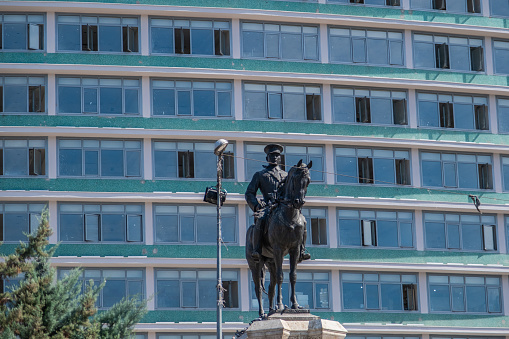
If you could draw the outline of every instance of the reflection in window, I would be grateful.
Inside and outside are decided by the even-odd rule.
[[[295,288],[295,292],[298,304],[303,307],[309,309],[331,309],[330,292],[330,278],[328,272],[315,272],[297,271],[297,282]],[[289,299],[290,295],[289,284],[289,275],[288,271],[284,271],[284,277],[282,287],[283,304],[288,305],[290,304]],[[254,284],[250,278],[250,308],[253,310],[258,308],[258,303],[254,289]],[[263,304],[267,310],[269,306],[267,294],[263,293]],[[268,291],[270,276],[269,272],[266,272],[265,289]]]
[[[495,73],[500,74],[509,74],[509,41],[505,41],[495,40],[493,43],[494,66]],[[506,2],[507,5],[509,2]]]
[[[23,139],[0,139],[0,176],[9,177],[19,177],[46,176],[46,140],[31,139],[29,140]]]
[[[195,178],[199,179],[212,178],[216,178],[216,171],[209,170],[217,167],[217,159],[213,152],[214,148],[214,143],[173,142],[169,141],[155,141],[153,144],[154,170],[154,176],[157,178]],[[235,179],[234,162],[234,145],[230,145],[228,151],[224,152],[223,165],[223,178],[228,179]]]
[[[86,139],[81,140],[77,139],[61,139],[58,141],[59,151],[59,176],[64,176],[75,177],[79,176],[88,177],[141,177],[141,146],[142,144],[140,140],[108,140]]]
[[[330,58],[331,62],[351,63],[359,63],[385,65],[396,65],[400,66],[404,64],[403,57],[403,33],[399,32],[343,28],[329,28]]]
[[[479,313],[501,313],[502,309],[501,302],[502,298],[501,293],[501,278],[497,276],[478,276],[434,275],[430,274],[428,277],[428,288],[430,312],[456,312]]]
[[[13,242],[26,241],[27,237],[24,233],[28,234],[36,232],[40,222],[41,213],[45,206],[45,204],[35,203],[0,203],[0,241],[7,242]]]
[[[484,62],[483,39],[477,38],[432,35],[424,34],[413,34],[414,62],[415,68],[425,68],[448,69],[462,71],[484,71]]]
[[[134,298],[143,299],[145,287],[144,270],[140,269],[110,269],[106,268],[102,269],[85,268],[81,274],[80,279],[82,282],[82,290],[85,290],[91,280],[94,285],[100,285],[105,279],[106,283],[99,296],[96,302],[96,306],[101,309],[106,309],[121,301],[124,298]],[[58,269],[58,278],[61,279],[71,272],[71,269]]]
[[[509,17],[509,2],[506,0],[489,0],[490,10],[491,17],[492,16],[494,16]]]
[[[0,14],[0,51],[20,51],[43,50],[45,49],[44,36],[45,35],[44,30],[45,18],[43,14]]]
[[[476,13],[477,14],[481,13],[481,0],[411,0],[410,7],[413,9],[421,9],[428,10],[428,9],[445,11],[446,12],[466,14]]]
[[[413,248],[413,212],[397,211],[354,210],[338,210],[338,224],[339,242],[340,246],[386,247],[389,248]]]
[[[163,333],[156,333],[156,339],[216,339],[217,337],[216,333],[210,334],[203,334],[193,333],[192,335],[188,333],[174,333],[172,332],[171,334]],[[229,338],[235,337],[235,333],[227,333],[223,335],[223,339],[231,339]],[[224,329],[223,332],[224,333]]]
[[[257,83],[244,83],[244,117],[247,119],[279,119],[303,121],[310,120],[321,120],[321,89],[319,86],[305,85],[296,85],[272,83],[265,84]]]
[[[46,82],[45,77],[33,76],[0,76],[0,113],[42,113],[46,112]]]
[[[139,19],[136,17],[124,17],[64,15],[57,15],[57,51],[73,51],[119,53],[124,52],[124,53],[139,52]]]
[[[150,18],[151,52],[154,54],[175,54],[179,55],[184,54],[203,55],[230,56],[230,22],[226,21],[206,20],[198,20],[163,18]]]
[[[302,159],[303,162],[307,164],[311,161],[313,162],[310,172],[311,177],[311,181],[324,181],[323,169],[324,167],[324,150],[323,146],[309,146],[283,145],[283,151],[281,154],[281,163],[280,167],[288,171],[291,166],[295,166]],[[246,157],[245,161],[246,173],[246,178],[252,178],[255,173],[263,169],[262,165],[266,165],[266,155],[264,152],[265,145],[247,144],[246,147]]]
[[[399,125],[408,125],[406,107],[407,93],[403,91],[395,91],[380,89],[371,89],[333,88],[333,110],[334,122],[349,123],[368,123],[390,125],[394,124]]]
[[[123,205],[119,204],[59,204],[59,231],[60,241],[67,242],[85,242],[89,243],[108,242],[143,242],[143,207],[139,204],[136,205],[132,204]]]
[[[154,208],[154,217],[155,243],[217,243],[217,214],[216,207],[212,206],[196,205],[156,205]],[[222,229],[223,241],[226,243],[232,243],[236,242],[237,215],[235,206],[222,206]]]
[[[156,277],[155,288],[156,309],[178,308],[185,309],[215,309],[217,304],[217,278],[215,270],[182,270],[158,269],[155,273]],[[225,308],[239,308],[239,296],[238,271],[230,270],[224,270],[222,273],[222,279],[224,291]]]
[[[393,6],[400,7],[401,5],[401,1],[399,0],[327,0],[328,3],[343,4],[357,4],[361,5],[378,6]]]
[[[341,148],[337,147],[335,151],[336,173],[337,171],[336,182],[347,183],[375,184],[386,185],[410,185],[410,170],[409,151],[404,150],[371,149]]]
[[[487,98],[482,96],[458,95],[434,93],[417,93],[417,102],[419,118],[419,126],[424,127],[432,127],[453,128],[469,130],[489,130],[489,119],[487,102]]]
[[[241,24],[242,32],[242,56],[248,58],[265,58],[285,60],[319,60],[319,49],[318,26],[305,26],[294,24],[260,23],[244,22]]]
[[[58,113],[65,114],[73,113],[111,115],[134,114],[140,114],[141,81],[137,79],[105,78],[78,78],[58,77]]]
[[[492,168],[492,155],[459,154],[426,152],[421,152],[421,164],[422,182],[423,186],[428,187],[462,188],[469,189],[493,189]]]
[[[417,294],[417,276],[413,274],[409,274],[383,273],[379,274],[375,273],[341,273],[341,279],[342,283],[343,309],[348,310],[398,311],[414,311],[418,310]]]
[[[152,115],[157,116],[167,116],[224,117],[230,117],[232,114],[232,82],[208,81],[174,80],[160,80],[152,80]]]
[[[345,339],[418,339],[422,338],[419,336],[407,336],[409,335],[403,336],[388,335],[372,334],[348,334]]]
[[[495,216],[491,215],[464,214],[460,215],[456,214],[424,213],[424,220],[426,249],[444,249],[470,251],[497,251],[497,240]]]

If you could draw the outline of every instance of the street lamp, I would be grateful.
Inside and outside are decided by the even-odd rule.
[[[221,207],[226,198],[226,191],[222,190],[221,185],[223,165],[223,153],[228,144],[228,141],[224,139],[220,139],[215,142],[214,154],[218,157],[217,162],[217,184],[216,188],[210,187],[207,188],[205,194],[204,201],[217,205],[217,338],[222,339],[222,311],[224,298],[223,297],[223,293],[221,269],[221,244],[222,240],[221,225]]]

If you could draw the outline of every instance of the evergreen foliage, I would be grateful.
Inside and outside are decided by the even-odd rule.
[[[49,226],[47,209],[42,214],[40,224],[36,232],[28,235],[28,242],[21,243],[16,249],[14,254],[4,257],[4,261],[0,263],[0,279],[11,278],[24,274],[20,284],[10,289],[6,289],[4,294],[0,288],[0,339],[23,338],[59,338],[130,338],[134,325],[141,320],[146,311],[146,301],[141,301],[135,298],[122,300],[107,311],[99,312],[95,304],[98,296],[105,283],[98,285],[89,282],[83,292],[82,288],[81,269],[75,269],[63,279],[56,281],[56,270],[50,264],[50,260],[56,250],[56,246],[49,248],[48,238],[52,232]]]

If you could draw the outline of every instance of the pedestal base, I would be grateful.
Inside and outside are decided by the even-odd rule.
[[[308,312],[293,312],[289,311],[287,312],[271,314],[266,320],[256,321],[251,324],[239,338],[242,339],[262,338],[269,339],[341,339],[345,338],[347,332],[341,324],[337,321],[325,320]]]

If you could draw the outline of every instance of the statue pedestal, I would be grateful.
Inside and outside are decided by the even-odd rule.
[[[269,316],[267,320],[255,321],[249,326],[240,338],[241,339],[263,338],[268,339],[344,339],[347,332],[339,322],[335,321],[321,319],[320,317],[310,314],[308,310],[288,310],[282,313],[276,313]]]

